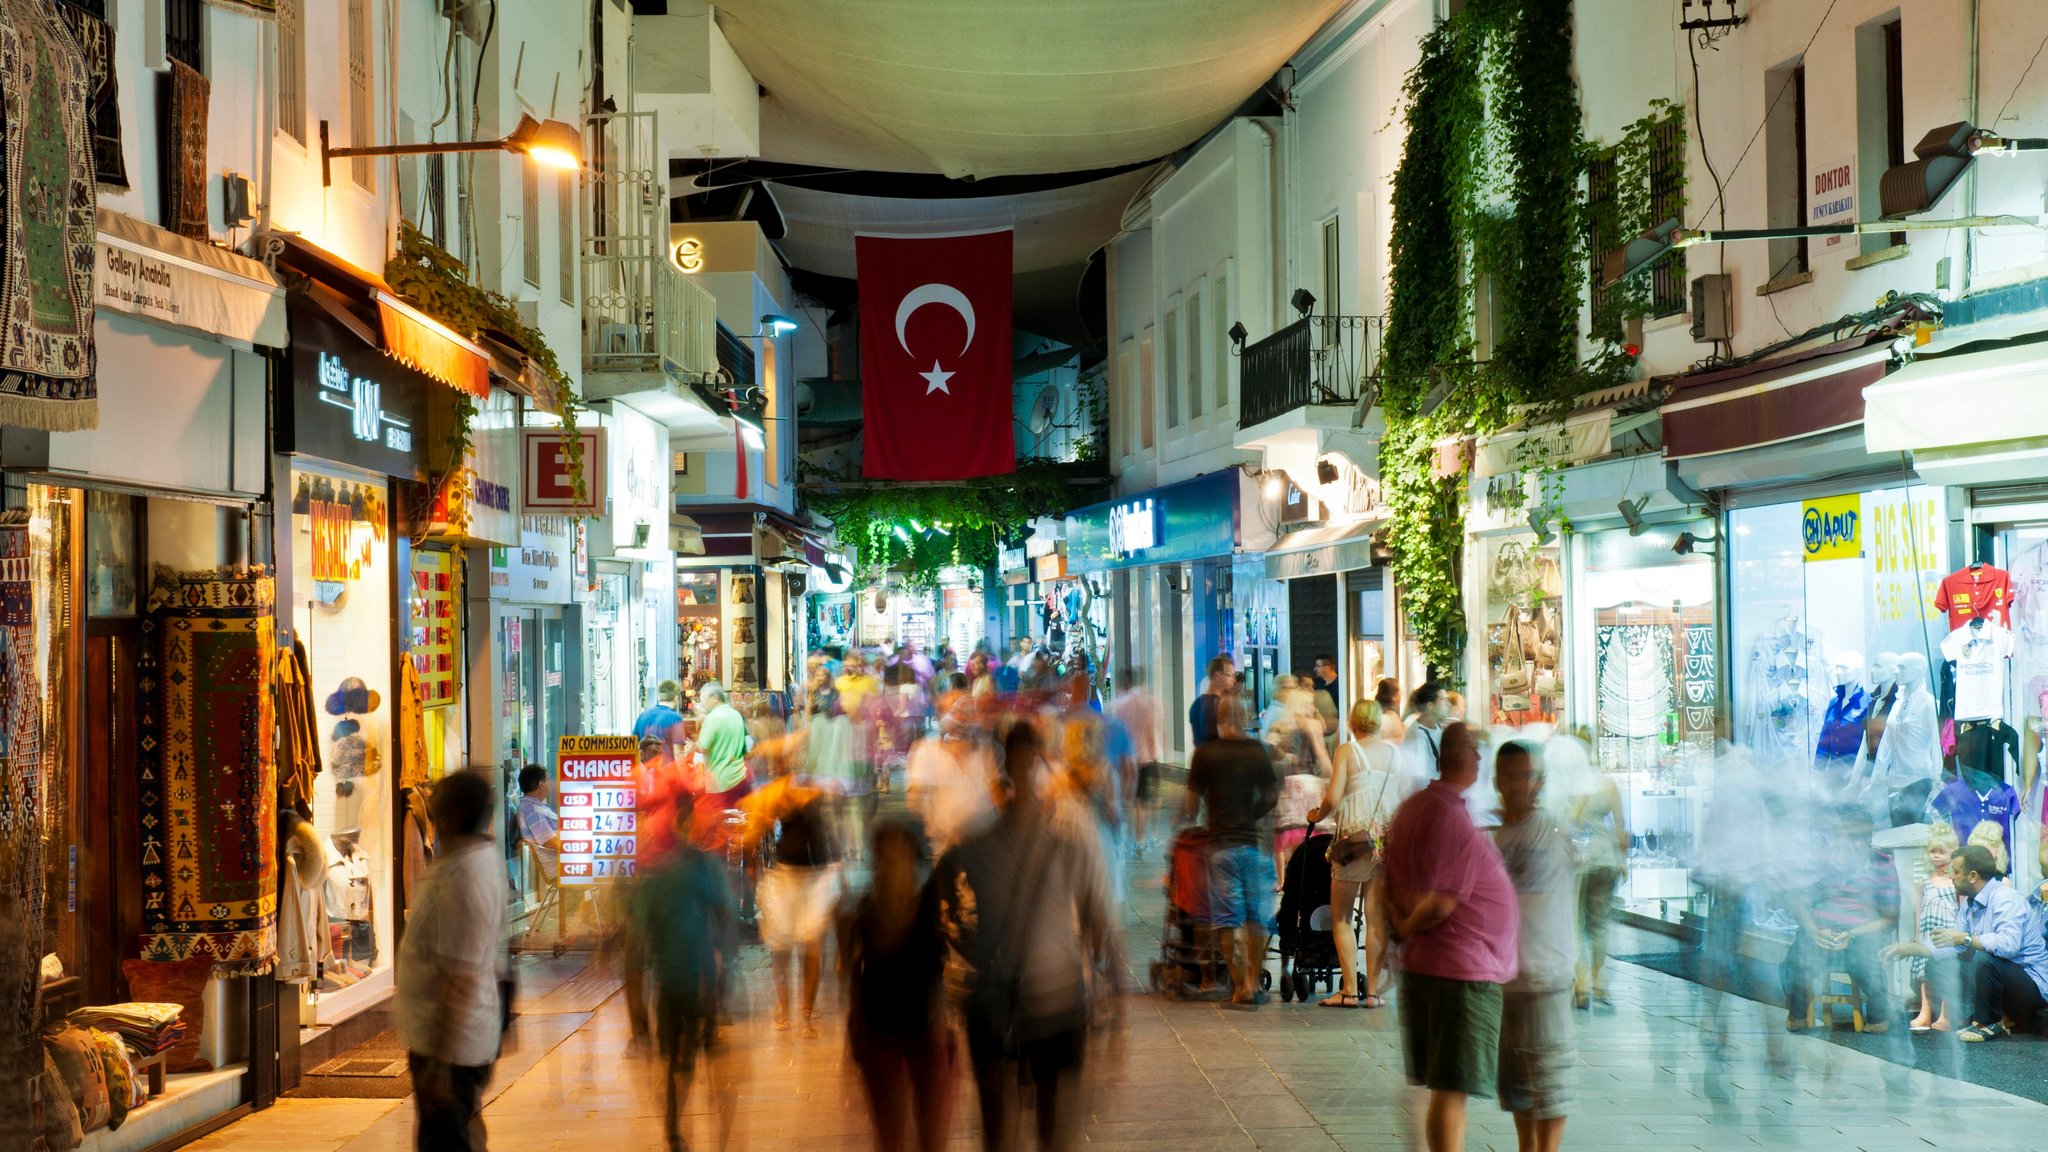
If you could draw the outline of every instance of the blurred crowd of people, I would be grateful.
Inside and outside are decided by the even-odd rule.
[[[1011,1147],[1027,1113],[1040,1148],[1073,1144],[1090,1055],[1120,1023],[1128,871],[1159,833],[1165,712],[1136,669],[1121,670],[1107,700],[1096,669],[1061,666],[1027,645],[1005,661],[979,650],[963,662],[910,649],[814,655],[785,709],[765,700],[741,712],[714,681],[686,695],[671,683],[638,719],[637,866],[604,908],[556,892],[555,938],[595,920],[618,940],[635,1046],[660,1054],[670,1145],[682,1147],[682,1107],[710,1057],[710,1093],[729,1132],[731,1095],[717,1080],[718,1034],[738,1010],[734,960],[743,941],[759,940],[773,977],[769,1028],[820,1039],[820,996],[845,1006],[844,1035],[866,1091],[878,1148],[936,1148],[945,1143],[962,1074],[972,1082],[987,1148]],[[1557,1149],[1574,1094],[1577,1012],[1609,1003],[1607,927],[1632,844],[1623,797],[1578,736],[1541,727],[1487,731],[1459,720],[1464,703],[1443,683],[1343,694],[1327,655],[1256,707],[1233,660],[1217,656],[1185,718],[1192,745],[1167,877],[1169,905],[1186,879],[1203,889],[1198,914],[1168,924],[1209,950],[1172,988],[1254,1011],[1268,1001],[1277,953],[1283,990],[1310,954],[1275,921],[1282,895],[1306,909],[1328,956],[1327,1009],[1397,1008],[1410,1080],[1429,1091],[1426,1137],[1431,1149],[1463,1148],[1466,1099],[1486,1093],[1514,1115],[1522,1150]],[[1812,791],[1723,744],[1693,862],[1708,899],[1699,976],[1712,998],[1708,1032],[1726,1046],[1738,1002],[1781,993],[1791,1032],[1814,1028],[1816,1004],[1850,1000],[1865,1033],[1898,1038],[1891,1060],[1910,1067],[1907,1031],[1948,1032],[1977,1043],[2027,1027],[2048,998],[2043,892],[2018,892],[1996,823],[1979,822],[1965,838],[1937,820],[1922,868],[1901,870],[1862,804],[1812,806]],[[415,1055],[422,1125],[448,1148],[481,1092],[509,987],[501,960],[431,921],[480,915],[483,887],[466,791],[435,791],[446,851],[429,872],[400,961],[401,1009],[416,1002],[421,1019],[401,1026]],[[559,826],[541,766],[520,775],[517,829],[543,874],[559,859]],[[1787,936],[1782,963],[1760,961],[1744,934],[1763,922]],[[461,1013],[422,983],[476,994]],[[1911,967],[1904,1027],[1891,972]],[[878,801],[901,783],[902,811]]]

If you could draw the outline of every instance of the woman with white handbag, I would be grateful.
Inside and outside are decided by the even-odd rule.
[[[1353,706],[1348,721],[1353,740],[1339,747],[1326,802],[1309,813],[1311,824],[1335,813],[1335,827],[1329,849],[1331,868],[1330,921],[1342,976],[1339,991],[1320,1002],[1322,1006],[1380,1008],[1386,1003],[1374,990],[1382,964],[1385,934],[1374,880],[1388,825],[1407,792],[1406,778],[1400,767],[1398,749],[1379,738],[1381,708],[1375,701],[1361,700]],[[1358,995],[1357,940],[1352,918],[1363,900],[1366,948],[1365,995]]]

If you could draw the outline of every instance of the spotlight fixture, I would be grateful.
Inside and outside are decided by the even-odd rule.
[[[1713,549],[1702,546],[1715,543],[1718,537],[1701,537],[1689,531],[1682,531],[1677,535],[1671,550],[1679,556],[1698,554],[1714,555]]]
[[[1305,288],[1298,288],[1291,294],[1290,304],[1303,318],[1307,318],[1311,313],[1316,302],[1316,297]]]
[[[1647,493],[1632,501],[1625,499],[1618,502],[1617,508],[1627,527],[1630,537],[1640,536],[1645,527],[1642,514],[1650,498]]]
[[[1240,320],[1232,324],[1227,333],[1233,345],[1233,355],[1241,356],[1249,333]]]
[[[797,329],[798,323],[782,314],[763,314],[759,319],[760,330],[740,338],[745,339],[771,338],[784,335]]]
[[[1285,494],[1285,481],[1281,473],[1277,471],[1268,472],[1264,481],[1263,490],[1267,497],[1273,499],[1279,499]]]
[[[1327,485],[1336,483],[1340,477],[1337,467],[1326,458],[1317,460],[1316,470],[1318,482]]]

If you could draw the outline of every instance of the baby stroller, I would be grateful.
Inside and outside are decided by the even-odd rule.
[[[1281,999],[1307,1001],[1318,987],[1327,991],[1338,985],[1338,963],[1332,931],[1331,894],[1331,867],[1326,856],[1333,837],[1312,827],[1309,837],[1295,850],[1288,862],[1278,914],[1277,944],[1280,957]]]
[[[1191,826],[1177,834],[1169,851],[1166,884],[1167,905],[1160,955],[1150,966],[1151,989],[1185,999],[1198,996],[1203,990],[1224,982],[1224,961],[1211,927],[1210,876],[1211,847],[1205,829]]]

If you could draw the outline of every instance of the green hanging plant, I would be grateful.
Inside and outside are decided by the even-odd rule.
[[[1099,493],[1070,483],[1072,469],[1043,460],[1022,462],[1015,473],[940,486],[854,486],[852,478],[822,474],[814,477],[827,485],[840,480],[847,487],[828,487],[806,493],[805,507],[833,524],[841,544],[854,547],[856,579],[872,583],[891,571],[900,575],[905,586],[916,589],[935,588],[944,569],[961,565],[977,571],[994,567],[1002,541],[1023,534],[1037,516],[1058,515]]]
[[[383,276],[398,296],[472,341],[486,332],[515,348],[530,361],[552,391],[548,401],[561,418],[566,431],[565,448],[572,484],[579,501],[587,495],[581,439],[574,435],[581,411],[581,399],[542,333],[524,323],[513,300],[469,282],[467,267],[408,223],[401,224],[399,250],[387,261]],[[469,447],[476,406],[467,400],[459,411],[451,445],[462,448],[451,457],[458,468]]]
[[[1406,136],[1391,195],[1389,316],[1381,396],[1389,427],[1381,446],[1381,486],[1392,517],[1386,536],[1410,631],[1425,659],[1442,674],[1456,678],[1466,635],[1461,570],[1468,480],[1460,469],[1444,476],[1435,456],[1439,441],[1478,439],[1520,420],[1554,420],[1588,389],[1624,380],[1634,365],[1617,352],[1580,363],[1578,315],[1588,244],[1582,179],[1588,159],[1574,78],[1571,0],[1470,0],[1462,11],[1433,28],[1404,84]],[[1490,359],[1474,362],[1475,289],[1489,284],[1495,316]],[[1562,480],[1548,479],[1562,455],[1552,452],[1538,517],[1551,527]],[[1551,452],[1546,443],[1531,443],[1530,452]]]

